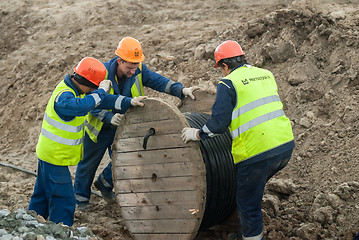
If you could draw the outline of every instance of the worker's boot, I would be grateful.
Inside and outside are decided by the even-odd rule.
[[[101,192],[102,196],[107,203],[112,204],[116,202],[116,198],[115,194],[112,190],[107,188],[97,179],[94,183],[95,188]]]
[[[82,202],[77,202],[76,205],[77,210],[81,211],[85,211],[90,209],[91,205],[90,205],[89,201],[86,201]]]
[[[241,234],[237,233],[229,233],[227,236],[227,240],[242,240],[242,238]]]

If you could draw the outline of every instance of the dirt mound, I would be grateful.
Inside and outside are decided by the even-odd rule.
[[[56,83],[69,73],[82,57],[91,56],[104,61],[112,58],[119,39],[124,36],[136,37],[143,43],[146,64],[153,70],[187,86],[198,85],[215,93],[217,81],[222,77],[214,68],[213,50],[222,41],[230,39],[240,42],[250,64],[271,70],[276,78],[286,114],[292,121],[296,142],[296,148],[290,164],[268,184],[263,202],[266,239],[352,239],[355,232],[359,231],[359,206],[358,134],[359,50],[359,8],[355,2],[349,0],[327,1],[239,1],[196,1],[155,2],[148,0],[110,1],[57,1],[45,2],[37,0],[26,1],[16,0],[16,4],[5,1],[1,2],[0,73],[0,131],[0,160],[34,171],[37,167],[35,148],[46,103]],[[119,214],[114,206],[109,206],[95,196],[92,200],[93,212],[76,214],[76,224],[83,224],[105,239],[130,239]],[[0,207],[12,210],[27,206],[35,179],[12,171],[6,172],[2,170],[0,176],[1,193]],[[168,98],[167,96],[147,89],[148,95]],[[169,97],[176,104],[177,99]]]

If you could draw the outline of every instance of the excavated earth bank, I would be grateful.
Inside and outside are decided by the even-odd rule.
[[[106,61],[114,56],[114,49],[122,36],[131,36],[141,40],[146,58],[145,63],[153,70],[187,86],[197,85],[214,93],[221,74],[213,68],[213,52],[215,47],[224,40],[231,39],[240,42],[251,64],[271,70],[277,79],[280,94],[287,115],[292,121],[297,146],[288,166],[268,183],[263,201],[265,239],[309,239],[352,239],[355,233],[359,231],[359,148],[358,96],[359,88],[359,9],[357,0],[317,1],[209,1],[189,0],[154,2],[149,0],[67,1],[14,0],[1,2],[0,21],[0,76],[0,161],[18,166],[31,171],[36,171],[37,163],[35,149],[46,104],[55,85],[85,56],[91,56]],[[86,212],[76,212],[75,226],[86,226],[102,239],[131,239],[121,218],[117,205],[107,205],[101,198],[94,196],[91,200],[93,210]],[[0,177],[0,209],[7,209],[13,212],[27,207],[35,181],[33,176],[1,166]],[[177,99],[146,89],[147,95],[165,98],[178,105]],[[196,239],[216,239],[211,232],[202,232]],[[109,161],[107,156],[101,165],[100,170]],[[70,167],[73,174],[76,167]]]

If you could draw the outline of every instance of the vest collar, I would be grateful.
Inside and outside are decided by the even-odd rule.
[[[232,69],[230,72],[231,73],[235,70],[239,68],[244,66],[245,65],[252,66],[247,63],[242,63],[244,64],[241,64]]]

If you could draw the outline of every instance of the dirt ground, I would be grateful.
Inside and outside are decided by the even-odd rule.
[[[359,0],[279,1],[275,0],[243,1],[186,0],[168,1],[133,0],[50,0],[8,0],[0,3],[0,161],[36,172],[37,164],[35,149],[46,104],[56,84],[85,56],[92,56],[104,62],[114,57],[114,51],[120,39],[126,35],[139,39],[142,44],[146,58],[145,62],[149,68],[186,86],[196,85],[214,91],[221,75],[213,66],[214,62],[213,51],[218,44],[227,39],[239,41],[251,64],[271,70],[276,78],[286,114],[292,121],[296,142],[296,149],[289,165],[269,182],[263,202],[265,239],[309,239],[352,239],[355,232],[359,231],[359,137],[358,104],[359,82]],[[76,211],[75,226],[86,226],[103,239],[131,239],[116,205],[109,206],[100,197],[92,196],[93,211],[83,213]],[[35,176],[0,166],[0,209],[14,210],[28,205],[35,181]],[[148,95],[160,97],[178,103],[177,99],[147,90]],[[196,239],[217,239],[208,232],[201,235]],[[100,169],[110,160],[106,156]],[[166,60],[170,55],[174,60]]]

